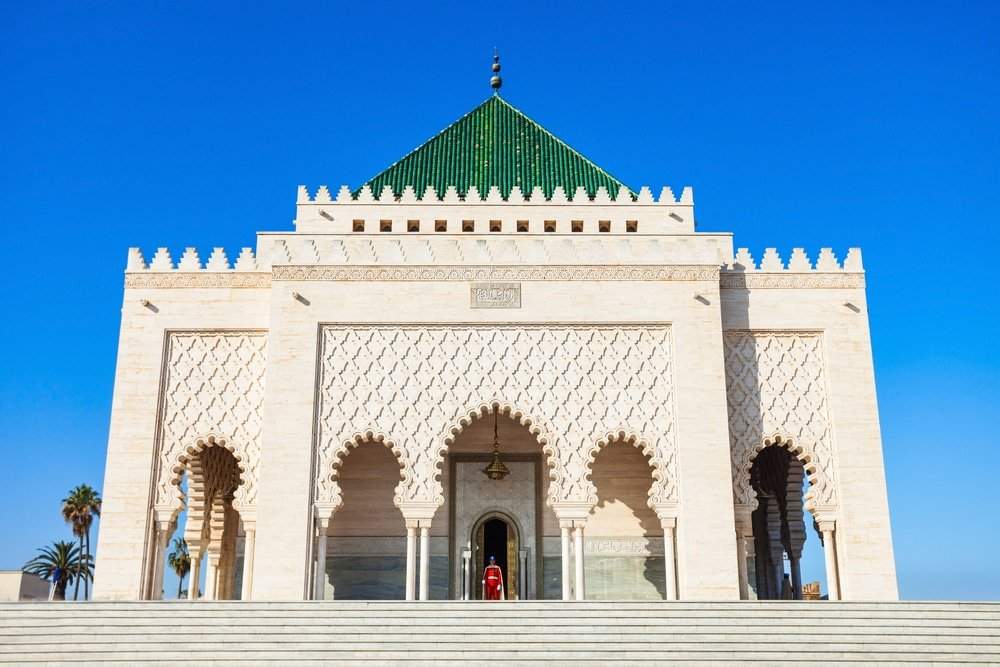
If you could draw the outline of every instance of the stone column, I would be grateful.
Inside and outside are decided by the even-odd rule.
[[[574,527],[575,569],[575,599],[581,601],[585,599],[584,553],[584,522],[577,522]]]
[[[247,601],[252,599],[252,585],[254,561],[254,556],[256,525],[254,521],[243,520],[245,534],[241,600]]]
[[[471,551],[467,549],[462,551],[462,569],[463,579],[462,584],[461,599],[466,600],[470,600],[472,591],[471,589],[472,585],[471,580],[472,576],[471,567]]]
[[[752,536],[751,508],[744,504],[736,504],[735,509],[736,523],[735,527],[738,567],[739,597],[743,600],[750,600],[750,595],[747,544],[748,539]]]
[[[429,569],[430,551],[429,547],[430,539],[430,520],[421,523],[420,528],[420,563],[419,596],[420,600],[429,600]]]
[[[219,554],[209,546],[205,553],[205,559],[206,579],[204,595],[204,599],[209,600],[215,600],[217,591],[218,567],[218,562]]]
[[[665,600],[678,600],[678,594],[677,550],[676,539],[677,517],[680,511],[676,502],[661,501],[657,503],[654,508],[660,521],[664,534],[664,560]]]
[[[154,526],[155,538],[155,545],[153,565],[153,579],[150,594],[150,599],[157,600],[162,599],[163,595],[163,582],[166,563],[166,553],[168,541],[171,531],[171,523],[168,521],[156,521]]]
[[[823,538],[828,594],[828,599],[832,601],[840,600],[839,581],[839,575],[836,555],[835,534],[835,521],[829,520],[818,522]]]
[[[314,591],[313,598],[317,600],[325,599],[326,578],[327,578],[326,568],[327,548],[328,544],[327,535],[330,519],[329,517],[317,517],[316,522],[318,532],[317,549],[316,568],[314,577]]]
[[[666,600],[677,600],[676,582],[675,547],[675,541],[674,536],[676,524],[676,519],[672,517],[668,518],[661,518],[661,523],[664,533],[664,552],[665,586]]]
[[[736,533],[738,566],[739,592],[741,600],[749,600],[749,590],[747,560],[746,541],[742,527],[737,527]]]
[[[193,600],[198,599],[198,591],[200,583],[200,568],[203,553],[199,544],[193,544],[189,542],[189,553],[191,557],[191,566],[189,582],[188,599]]]
[[[416,578],[416,536],[417,522],[407,520],[406,525],[406,600],[415,600]]]
[[[572,599],[571,577],[570,564],[570,546],[571,540],[570,533],[572,521],[560,521],[561,539],[561,554],[562,600],[568,600]]]

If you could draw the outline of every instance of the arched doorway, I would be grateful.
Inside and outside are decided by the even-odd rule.
[[[561,589],[560,528],[555,514],[545,502],[550,480],[545,473],[545,454],[537,436],[517,413],[512,414],[495,403],[489,409],[485,408],[466,424],[449,445],[441,478],[447,501],[439,511],[447,517],[448,523],[434,522],[447,530],[437,534],[447,540],[449,581],[441,597],[475,600],[482,596],[482,573],[491,549],[499,562],[506,558],[506,568],[501,562],[508,599],[559,599]],[[506,470],[503,474],[490,474],[497,456]],[[433,552],[435,533],[431,533],[431,547]],[[487,526],[489,519],[499,519]]]
[[[503,575],[506,599],[513,600],[520,599],[520,583],[521,565],[520,561],[522,554],[520,536],[516,524],[512,518],[501,512],[494,511],[484,514],[476,523],[473,529],[472,542],[474,551],[473,556],[475,564],[474,587],[475,599],[483,599],[482,583],[484,570],[491,556],[494,557]]]
[[[750,484],[759,504],[750,516],[753,536],[753,550],[748,561],[753,565],[748,570],[749,583],[758,599],[819,599],[827,588],[827,577],[824,571],[822,542],[824,538],[815,521],[810,521],[804,508],[805,491],[808,487],[808,480],[802,460],[779,443],[774,446],[767,446],[755,457],[750,472]],[[814,538],[810,539],[809,525],[814,529]],[[810,580],[803,581],[804,570]]]
[[[182,510],[162,537],[161,551],[153,578],[151,595],[155,600],[167,597],[214,600],[240,599],[243,595],[244,562],[247,548],[247,533],[234,503],[237,488],[242,484],[241,471],[236,457],[221,439],[211,437],[201,440],[180,459],[174,471],[177,486],[183,499]]]
[[[667,578],[663,531],[660,520],[649,504],[649,494],[653,478],[649,455],[635,445],[635,441],[620,437],[601,448],[590,464],[590,478],[594,485],[598,501],[591,510],[587,523],[587,535],[590,542],[590,549],[585,560],[586,598],[621,600],[667,600]],[[671,566],[670,577],[675,577]]]
[[[403,515],[394,502],[394,493],[401,476],[400,462],[387,443],[366,439],[349,449],[349,453],[337,461],[336,475],[343,501],[332,517],[327,527],[318,526],[317,559],[314,598],[348,600],[405,600],[405,541],[406,529]]]

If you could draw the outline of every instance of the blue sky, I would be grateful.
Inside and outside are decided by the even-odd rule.
[[[506,98],[631,186],[694,186],[700,230],[732,232],[758,255],[765,246],[864,250],[888,481],[901,594],[907,598],[1000,598],[1000,506],[995,491],[998,298],[994,284],[1000,205],[999,3],[709,3],[479,4],[103,3],[5,3],[0,10],[0,244],[3,369],[0,373],[1,568],[18,568],[41,545],[70,535],[58,516],[59,501],[75,483],[102,484],[126,248],[198,246],[204,258],[212,246],[252,246],[256,230],[290,230],[297,184],[359,184],[487,97],[491,49],[501,47]]]

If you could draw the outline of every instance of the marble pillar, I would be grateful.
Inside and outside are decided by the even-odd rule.
[[[241,600],[252,600],[252,585],[254,561],[255,533],[255,522],[244,521],[245,540],[244,545],[244,553]]]
[[[584,553],[584,524],[578,523],[574,528],[573,532],[575,553],[575,599],[579,601],[585,599]]]
[[[408,520],[406,524],[406,580],[405,589],[406,600],[415,600],[416,580],[416,533],[417,525],[415,521]]]
[[[317,546],[317,550],[316,567],[314,579],[314,599],[321,600],[325,598],[325,594],[327,575],[326,561],[327,555],[329,518],[323,517],[317,517],[317,524],[318,535]]]
[[[562,600],[568,600],[572,599],[571,577],[570,564],[571,566],[570,550],[571,538],[570,534],[572,523],[571,521],[560,521],[561,539],[561,556]]]
[[[429,569],[430,551],[429,547],[430,541],[430,522],[428,521],[420,525],[420,566],[419,589],[419,600],[429,600]]]
[[[828,599],[832,601],[840,599],[838,565],[836,556],[835,533],[835,521],[818,521],[823,538],[828,594]]]

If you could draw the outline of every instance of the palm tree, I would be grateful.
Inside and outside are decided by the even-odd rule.
[[[84,556],[77,545],[68,541],[56,541],[52,546],[40,548],[40,554],[24,565],[23,571],[40,577],[55,584],[54,599],[59,600],[64,600],[68,584],[73,583],[79,578],[88,578],[92,576],[92,563],[89,555]]]
[[[191,568],[191,559],[186,541],[182,538],[175,538],[173,541],[173,550],[168,557],[168,562],[170,566],[179,578],[177,597],[179,600],[182,595],[183,580]]]
[[[63,518],[71,525],[73,533],[78,538],[81,551],[86,558],[90,559],[90,529],[94,519],[100,515],[102,501],[97,491],[88,485],[82,484],[71,490],[67,498],[63,499],[62,512]],[[76,577],[74,592],[74,600],[78,595],[80,579],[83,579],[85,600],[89,597],[89,585],[90,577]]]

